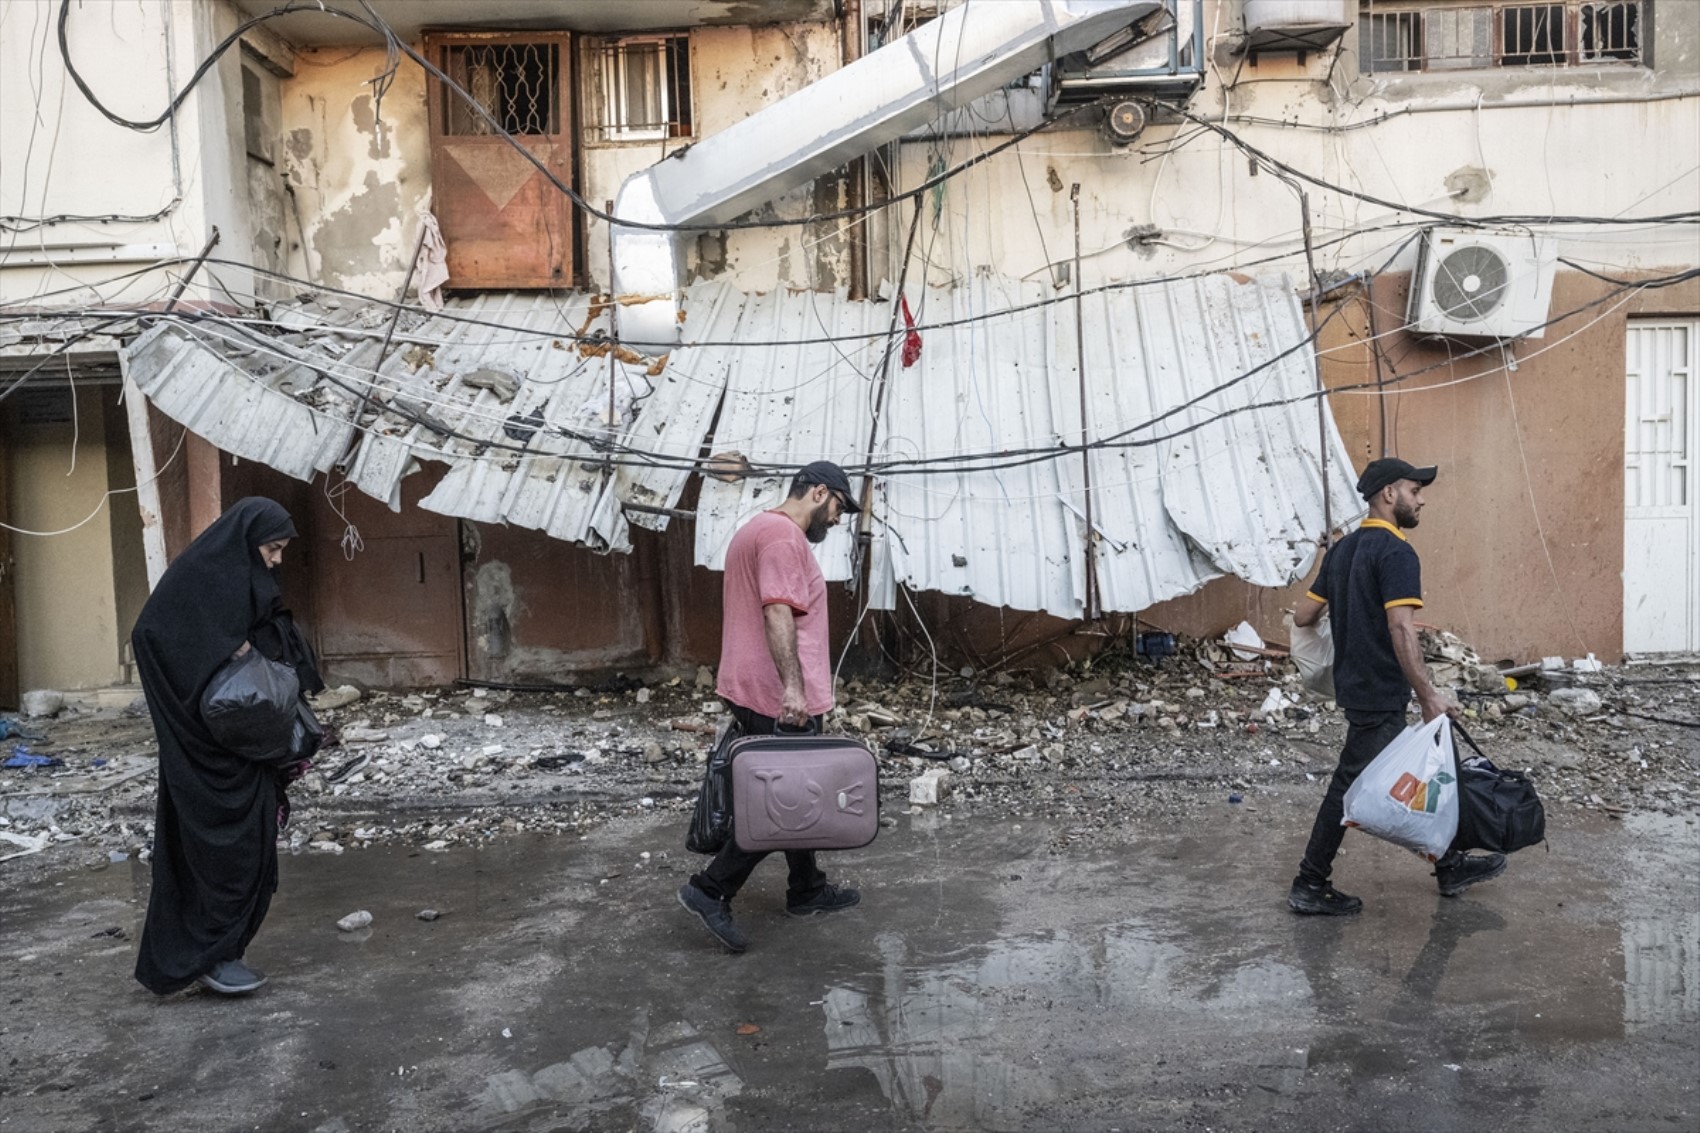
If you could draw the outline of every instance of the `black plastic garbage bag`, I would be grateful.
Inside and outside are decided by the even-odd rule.
[[[305,699],[297,699],[287,754],[288,762],[293,762],[312,759],[323,745],[324,729]]]
[[[300,687],[296,667],[270,660],[253,648],[222,666],[213,676],[201,698],[201,714],[204,724],[220,746],[242,757],[259,762],[274,762],[291,757],[292,735],[296,726]]]
[[[1458,850],[1476,849],[1498,853],[1509,853],[1546,840],[1544,807],[1532,783],[1522,774],[1496,767],[1473,741],[1454,724],[1454,730],[1477,754],[1458,761],[1460,811],[1459,828],[1451,848]]]

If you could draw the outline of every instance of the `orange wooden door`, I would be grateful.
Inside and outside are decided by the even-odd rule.
[[[520,34],[442,33],[426,37],[431,59],[465,94],[434,78],[429,85],[434,210],[447,243],[450,289],[569,287],[573,284],[575,221],[571,200],[531,160],[532,156],[563,184],[574,183],[573,56],[570,32]]]

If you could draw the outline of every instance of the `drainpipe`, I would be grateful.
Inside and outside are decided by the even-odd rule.
[[[847,233],[849,244],[849,271],[848,298],[853,302],[867,299],[869,284],[868,257],[868,217],[864,211],[850,218]],[[846,0],[842,29],[842,60],[845,67],[861,59],[865,51],[866,26],[861,0]],[[848,164],[846,204],[850,209],[860,210],[864,208],[869,198],[867,158],[859,155]]]
[[[1077,373],[1080,403],[1082,472],[1084,493],[1085,552],[1085,588],[1084,621],[1089,624],[1097,622],[1101,616],[1096,565],[1098,540],[1094,521],[1091,470],[1091,450],[1087,447],[1089,427],[1083,321],[1083,310],[1079,191],[1080,183],[1073,183],[1070,195],[1073,214],[1074,254],[1073,258],[1074,306],[1077,347]]]
[[[1064,55],[1084,49],[1162,7],[1162,0],[1002,0],[995,4],[966,4],[626,180],[617,194],[613,225],[613,294],[622,304],[622,337],[626,343],[652,353],[665,352],[680,341],[679,303],[683,281],[679,234],[707,227],[718,227],[931,122]]]

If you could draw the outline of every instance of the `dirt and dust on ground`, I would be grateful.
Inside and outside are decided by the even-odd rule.
[[[1172,816],[1226,804],[1251,808],[1275,789],[1312,781],[1319,800],[1344,735],[1344,717],[1331,701],[1306,690],[1281,650],[1169,639],[1169,656],[1108,655],[1066,668],[1017,673],[929,672],[893,680],[844,680],[826,730],[863,738],[880,754],[885,821],[911,805],[910,780],[942,770],[939,809],[1048,820],[1055,850],[1100,838],[1139,814]],[[338,854],[389,844],[436,852],[521,834],[581,836],[616,817],[676,814],[683,830],[723,706],[714,693],[714,672],[705,668],[649,681],[616,675],[591,686],[542,692],[468,686],[398,693],[335,687],[319,697],[319,713],[335,740],[289,793],[294,815],[279,842],[291,854]],[[1691,815],[1700,810],[1700,661],[1597,668],[1591,661],[1550,665],[1509,682],[1456,637],[1424,631],[1425,651],[1439,684],[1457,690],[1470,734],[1499,766],[1528,771],[1553,817],[1578,808],[1617,818],[1639,812]],[[140,697],[122,708],[63,707],[54,715],[6,720],[0,763],[52,763],[0,769],[0,866],[15,881],[66,866],[148,859],[157,777],[156,745]]]

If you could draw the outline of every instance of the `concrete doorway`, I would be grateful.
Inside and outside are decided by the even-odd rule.
[[[1624,622],[1623,649],[1627,654],[1700,652],[1700,472],[1695,465],[1700,449],[1700,406],[1696,405],[1695,381],[1700,340],[1700,319],[1631,320],[1627,331],[1626,370]]]
[[[0,547],[0,707],[16,706],[18,691],[36,688],[79,690],[128,683],[134,678],[128,636],[148,592],[141,522],[134,495],[135,479],[126,415],[119,399],[121,387],[112,376],[66,378],[61,372],[51,381],[28,382],[0,402],[0,520],[10,526]]]

